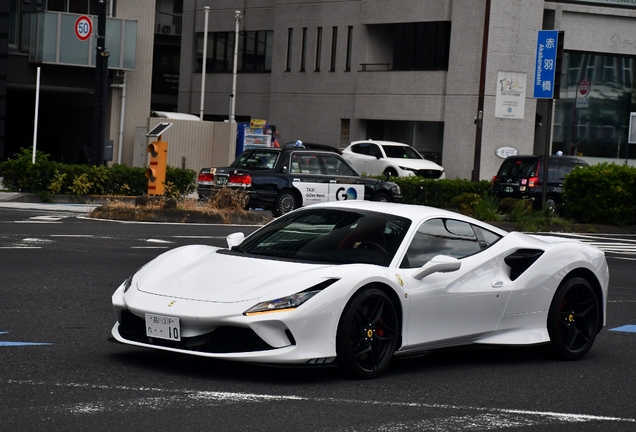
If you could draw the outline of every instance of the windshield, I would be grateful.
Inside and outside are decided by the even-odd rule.
[[[375,264],[385,266],[390,264],[411,223],[409,219],[385,214],[355,210],[307,209],[277,219],[245,240],[240,246],[232,248],[236,251],[265,256],[287,258],[308,262],[346,264],[355,263]]]
[[[248,150],[240,154],[238,158],[233,161],[230,167],[248,169],[261,169],[272,170],[276,164],[280,152],[268,150]]]
[[[530,159],[514,158],[509,158],[503,162],[496,179],[503,181],[511,180],[516,181],[522,178],[527,178],[537,176],[538,163],[538,159],[534,158]]]
[[[385,145],[381,145],[385,153],[387,158],[415,159],[423,159],[423,157],[413,148],[409,146]]]

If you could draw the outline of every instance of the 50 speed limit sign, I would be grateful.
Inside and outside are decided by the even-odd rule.
[[[84,41],[88,39],[92,35],[93,26],[92,21],[89,16],[83,15],[78,17],[75,23],[75,34],[79,40]]]

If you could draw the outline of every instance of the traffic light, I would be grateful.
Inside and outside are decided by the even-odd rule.
[[[166,174],[167,154],[168,143],[163,141],[155,141],[147,146],[148,153],[150,154],[150,159],[149,166],[145,174],[148,179],[148,195],[163,195],[164,191]]]
[[[560,99],[560,89],[562,70],[563,57],[564,41],[564,31],[559,31],[558,35],[557,44],[556,62],[554,83],[553,90],[553,99]]]

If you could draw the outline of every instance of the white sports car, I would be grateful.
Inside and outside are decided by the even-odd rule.
[[[382,175],[404,177],[416,175],[431,179],[445,178],[444,168],[432,161],[426,159],[416,150],[411,146],[407,144],[389,141],[382,141],[367,140],[353,142],[343,150],[342,155],[357,171],[369,175]]]
[[[353,377],[372,378],[386,370],[393,356],[412,356],[436,348],[472,344],[517,345],[547,344],[554,353],[565,359],[580,359],[590,350],[596,336],[605,323],[609,273],[603,251],[575,240],[505,231],[460,214],[429,207],[365,201],[342,201],[312,205],[286,214],[245,237],[240,232],[228,236],[229,249],[194,244],[167,251],[135,272],[117,289],[112,298],[117,320],[111,332],[116,340],[126,344],[214,358],[248,362],[306,365],[336,364]]]

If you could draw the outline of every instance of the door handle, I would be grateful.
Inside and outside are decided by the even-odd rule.
[[[503,286],[503,281],[492,281],[491,286],[494,288],[502,288]]]

